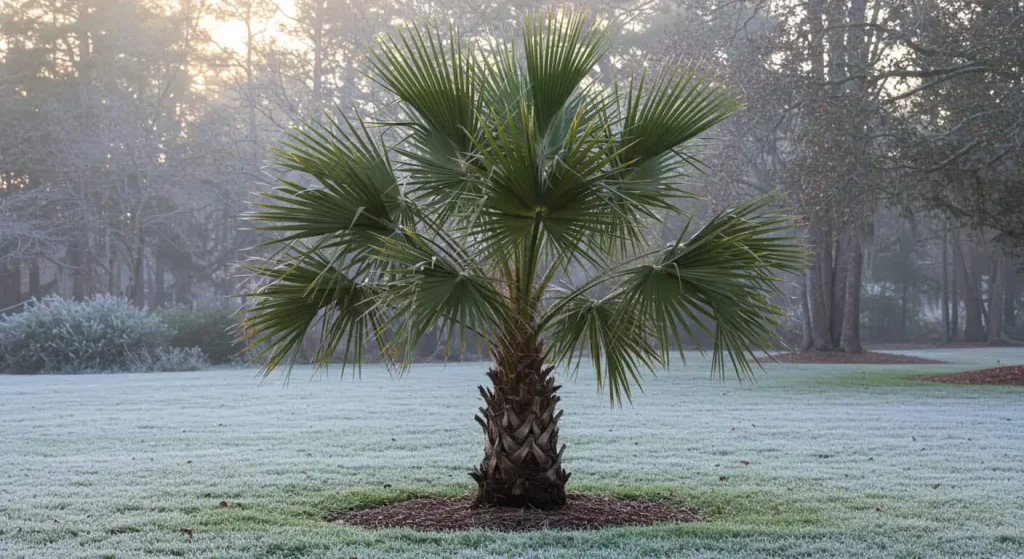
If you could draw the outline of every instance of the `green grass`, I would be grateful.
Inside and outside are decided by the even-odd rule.
[[[928,367],[770,365],[753,386],[709,381],[707,363],[696,357],[687,369],[657,375],[631,406],[611,410],[586,374],[565,386],[563,429],[571,490],[669,502],[701,511],[709,522],[585,532],[421,534],[405,530],[371,532],[323,523],[332,512],[428,495],[454,495],[470,491],[467,471],[481,456],[479,429],[472,420],[484,364],[421,365],[400,381],[371,366],[360,380],[331,378],[308,381],[309,371],[297,370],[290,384],[257,381],[251,369],[169,374],[0,377],[0,558],[192,557],[196,558],[553,557],[856,557],[1024,557],[1024,389],[926,384],[910,377],[1024,361],[1024,350],[1000,349],[917,352],[955,363]]]

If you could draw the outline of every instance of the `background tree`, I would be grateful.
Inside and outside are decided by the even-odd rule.
[[[679,202],[700,217],[778,189],[798,203],[805,234],[816,255],[809,276],[788,278],[789,286],[774,301],[790,310],[785,329],[800,331],[789,338],[796,347],[842,348],[844,330],[853,349],[872,311],[856,310],[852,296],[883,297],[873,309],[901,306],[900,293],[883,290],[873,274],[891,239],[876,233],[915,227],[921,233],[917,262],[940,292],[919,294],[921,305],[909,305],[908,334],[916,341],[933,340],[928,332],[943,330],[951,340],[1002,343],[1015,337],[1021,299],[1021,131],[1022,113],[1020,62],[1024,41],[1019,1],[1003,0],[800,1],[662,0],[641,3],[591,2],[588,7],[621,24],[623,34],[594,78],[611,85],[613,76],[681,60],[724,76],[746,102],[746,109],[716,129],[714,149],[700,150],[706,173],[689,176],[687,188],[706,199]],[[244,229],[238,217],[254,193],[267,189],[268,150],[296,123],[337,105],[374,118],[387,118],[391,100],[368,80],[360,48],[399,22],[458,19],[467,40],[489,43],[492,29],[514,29],[522,12],[546,3],[498,2],[480,6],[452,0],[413,3],[306,0],[291,5],[210,0],[163,2],[114,0],[67,1],[5,0],[0,1],[0,171],[4,212],[0,234],[0,308],[17,310],[28,297],[52,294],[81,298],[95,293],[118,293],[149,307],[177,303],[206,307],[237,291],[239,251],[268,236]],[[686,220],[667,218],[658,233],[675,239]],[[572,267],[558,281],[586,276],[582,267]],[[426,341],[420,354],[433,356],[442,344]],[[871,333],[862,343],[886,341]],[[289,179],[308,181],[295,171]]]

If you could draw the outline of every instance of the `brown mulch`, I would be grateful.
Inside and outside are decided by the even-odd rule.
[[[1024,386],[1024,364],[1015,366],[1007,366],[955,374],[918,377],[919,380],[956,384],[979,384]]]
[[[652,502],[625,500],[592,495],[569,495],[567,505],[558,511],[541,511],[533,509],[521,509],[474,507],[471,497],[433,498],[421,498],[378,507],[342,513],[328,520],[335,523],[372,529],[395,528],[410,528],[417,531],[451,532],[477,529],[507,532],[531,531],[544,529],[585,530],[619,526],[634,526],[673,522],[693,522],[703,520],[691,511]]]
[[[942,364],[942,361],[907,355],[867,351],[853,353],[841,352],[809,351],[778,354],[771,356],[777,361],[783,363],[810,364]]]

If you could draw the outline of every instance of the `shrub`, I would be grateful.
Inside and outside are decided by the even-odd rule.
[[[172,332],[160,319],[130,304],[126,299],[107,295],[97,295],[83,301],[75,301],[52,297],[30,302],[22,312],[0,319],[0,371],[15,373],[109,371],[133,370],[141,355],[150,356],[168,347]]]
[[[213,364],[222,364],[230,362],[237,358],[244,345],[236,342],[235,329],[237,322],[236,309],[226,305],[192,310],[183,304],[158,311],[157,316],[171,328],[170,346],[181,349],[192,348],[199,348]]]

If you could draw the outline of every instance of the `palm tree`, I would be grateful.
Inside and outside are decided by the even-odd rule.
[[[783,234],[790,222],[761,199],[715,216],[704,226],[670,243],[653,242],[655,226],[680,213],[681,177],[697,163],[688,147],[695,138],[736,111],[740,103],[709,76],[684,66],[669,66],[653,79],[644,72],[620,85],[593,74],[607,52],[610,26],[579,12],[558,11],[524,18],[520,41],[465,41],[453,27],[411,26],[379,40],[369,56],[372,78],[396,98],[393,122],[327,119],[295,129],[276,154],[280,167],[312,177],[313,187],[284,179],[251,216],[261,229],[280,233],[273,256],[248,264],[263,285],[255,290],[243,325],[267,372],[292,362],[306,333],[321,330],[313,360],[322,367],[340,355],[344,363],[360,364],[369,345],[376,342],[385,361],[401,371],[408,367],[418,341],[431,331],[452,345],[480,340],[491,356],[490,387],[479,387],[484,403],[476,420],[484,429],[484,458],[474,473],[480,504],[553,509],[564,505],[566,480],[558,438],[556,365],[575,371],[586,357],[613,404],[629,398],[644,371],[667,365],[670,351],[705,335],[713,339],[713,370],[723,373],[727,357],[739,375],[750,375],[755,352],[768,347],[780,311],[768,301],[776,287],[778,272],[799,269],[803,250]],[[569,278],[584,273],[590,279],[570,286]]]

